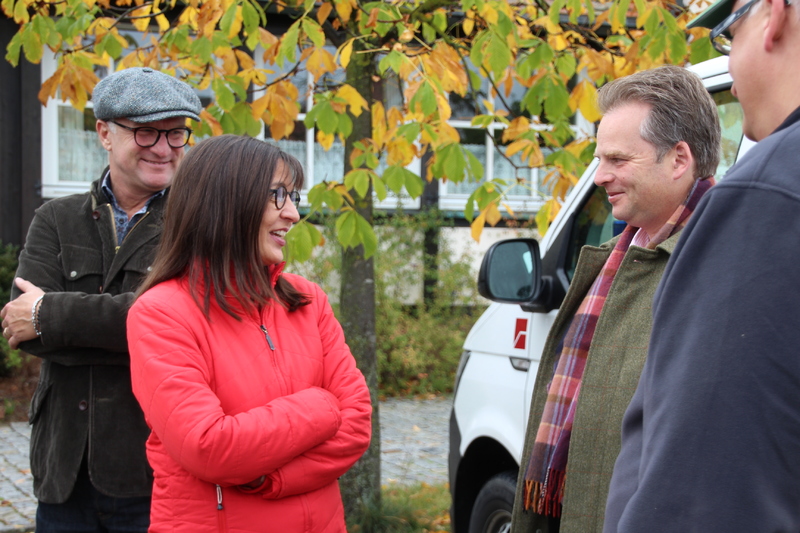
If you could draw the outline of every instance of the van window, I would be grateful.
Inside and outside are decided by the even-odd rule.
[[[721,146],[721,159],[715,177],[717,180],[721,179],[736,160],[743,137],[742,125],[743,121],[743,112],[740,104],[732,94],[730,90],[726,90],[711,94],[717,106],[719,114],[722,133]]]
[[[615,235],[614,221],[605,189],[601,187],[597,187],[577,215],[571,233],[567,252],[566,273],[570,281],[574,274],[581,248],[585,245],[596,246],[610,239]]]

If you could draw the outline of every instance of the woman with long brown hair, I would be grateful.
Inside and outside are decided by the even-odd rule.
[[[337,478],[350,468],[369,445],[371,408],[368,388],[349,351],[341,329],[321,288],[299,276],[282,272],[286,233],[299,218],[297,207],[304,177],[299,161],[278,149],[256,139],[228,135],[202,141],[188,153],[176,174],[169,195],[163,235],[153,268],[127,318],[133,389],[151,429],[146,451],[155,475],[150,531],[191,532],[219,531],[256,532],[345,532],[345,523]]]

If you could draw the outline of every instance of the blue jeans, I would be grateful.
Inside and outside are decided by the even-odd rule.
[[[80,470],[74,489],[68,500],[61,504],[51,504],[39,502],[36,517],[36,533],[147,533],[150,519],[150,497],[122,498],[111,497],[101,493],[91,484],[85,461]]]

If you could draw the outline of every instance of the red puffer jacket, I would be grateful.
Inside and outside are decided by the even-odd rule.
[[[150,532],[346,532],[337,478],[347,471],[370,445],[371,409],[369,390],[351,354],[322,289],[297,275],[283,274],[297,290],[311,296],[312,303],[290,313],[278,305],[269,305],[260,313],[249,313],[239,322],[212,303],[209,323],[189,293],[186,280],[173,280],[157,285],[139,298],[127,315],[133,389],[152,431],[147,443],[147,455],[155,474]],[[255,490],[244,490],[241,486],[266,475],[265,481]],[[283,267],[275,267],[274,280]]]

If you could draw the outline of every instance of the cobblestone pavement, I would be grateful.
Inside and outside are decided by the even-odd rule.
[[[424,400],[390,399],[380,403],[381,428],[382,484],[413,484],[420,482],[431,484],[440,484],[447,482],[448,428],[452,397]],[[0,424],[0,533],[16,533],[33,530],[36,507],[28,458],[30,428],[27,423]]]

